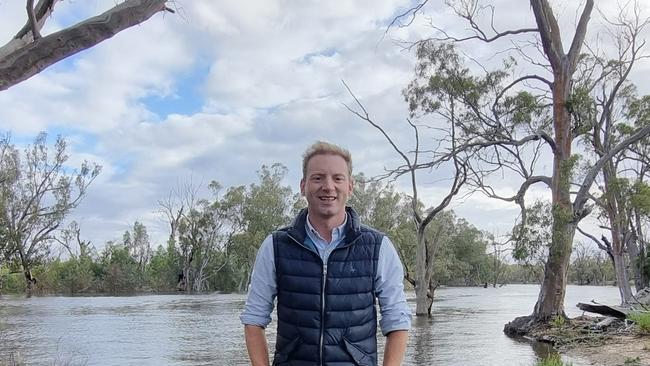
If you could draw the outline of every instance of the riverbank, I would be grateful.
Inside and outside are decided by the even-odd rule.
[[[619,319],[585,316],[580,316],[566,321],[559,318],[546,325],[538,326],[531,330],[529,337],[537,341],[551,343],[557,351],[573,359],[579,359],[589,362],[588,365],[597,366],[650,366],[650,335],[642,332],[632,323]]]
[[[609,337],[604,343],[597,345],[591,345],[585,344],[568,349],[562,352],[572,358],[579,358],[587,361],[594,366],[628,366],[641,365],[646,366],[650,365],[650,336],[619,335]]]

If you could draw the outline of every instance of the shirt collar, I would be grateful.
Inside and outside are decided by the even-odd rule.
[[[345,227],[347,223],[348,219],[348,214],[346,213],[344,221],[342,224],[332,229],[332,241],[333,241],[337,238],[342,238],[344,235],[345,231]],[[322,237],[312,225],[309,218],[309,215],[307,215],[306,222],[306,229],[313,234],[322,239]]]

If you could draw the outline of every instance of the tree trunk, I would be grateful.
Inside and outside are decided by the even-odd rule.
[[[648,274],[645,269],[645,264],[647,260],[646,244],[643,231],[641,220],[641,216],[639,212],[635,209],[634,216],[636,225],[634,232],[639,252],[638,257],[638,261],[637,265],[639,269],[641,276],[641,288],[645,288],[650,286],[650,279]]]
[[[18,244],[17,247],[17,251],[19,255],[21,263],[21,267],[22,267],[25,280],[26,288],[26,292],[27,296],[32,296],[33,292],[36,283],[36,279],[33,276],[31,270],[31,266],[28,259],[25,254],[22,245]]]
[[[614,253],[614,261],[616,277],[617,284],[619,291],[622,305],[628,304],[632,298],[632,295],[627,272],[624,254],[616,251]]]
[[[426,243],[424,236],[425,234],[423,230],[419,229],[417,234],[416,263],[416,283],[415,287],[416,297],[416,316],[430,316],[431,301],[427,296],[429,285],[427,278],[427,261],[428,263]]]
[[[571,76],[567,72],[568,65],[555,72],[553,88],[553,122],[556,146],[555,145],[552,184],[552,213],[553,219],[551,243],[538,299],[534,309],[533,316],[537,321],[545,321],[557,315],[566,316],[564,312],[564,301],[568,276],[568,268],[576,226],[570,192],[570,181],[575,162],[571,156],[571,147],[572,139],[570,115],[566,107],[566,102],[570,93]]]
[[[629,258],[630,268],[631,266],[634,282],[635,288],[637,292],[644,288],[643,269],[643,257],[641,257],[641,252],[638,245],[638,241],[633,239],[628,241],[626,245]]]
[[[533,314],[536,320],[544,322],[556,316],[566,316],[564,310],[564,301],[568,276],[568,268],[575,231],[575,225],[561,222],[556,224],[554,221],[553,228],[553,237],[551,246],[549,250],[549,257],[545,267],[544,276],[537,303],[536,303]]]

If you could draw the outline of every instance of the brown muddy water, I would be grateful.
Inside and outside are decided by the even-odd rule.
[[[243,307],[245,296],[238,294],[212,294],[208,295],[155,295],[120,297],[39,297],[27,298],[15,296],[0,297],[0,365],[9,364],[13,359],[27,365],[248,365],[239,313]],[[550,351],[546,346],[509,338],[502,333],[503,325],[517,316],[531,313],[540,287],[532,285],[508,285],[500,288],[444,288],[437,291],[433,319],[414,319],[404,365],[530,366]],[[614,287],[568,286],[565,309],[570,317],[582,314],[574,305],[578,302],[587,302],[594,299],[600,302],[617,304],[619,291]],[[268,327],[267,336],[273,349],[275,322]],[[582,360],[572,359],[574,366],[587,365]],[[415,310],[414,294],[409,294],[409,302]],[[380,336],[380,349],[384,340]]]

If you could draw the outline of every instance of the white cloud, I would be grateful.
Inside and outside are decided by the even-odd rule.
[[[405,122],[408,113],[401,92],[413,75],[414,55],[393,42],[418,39],[432,34],[428,20],[460,34],[468,30],[448,10],[435,3],[408,28],[395,28],[384,37],[385,28],[392,17],[413,5],[407,0],[378,1],[364,0],[340,2],[334,7],[315,2],[281,0],[249,2],[235,1],[188,0],[175,2],[177,15],[161,14],[0,94],[0,129],[11,130],[15,135],[31,137],[41,130],[63,134],[71,140],[71,165],[75,166],[85,159],[101,163],[103,171],[74,215],[82,224],[82,229],[97,246],[110,239],[116,239],[136,220],[144,221],[155,241],[165,241],[167,229],[157,214],[157,203],[178,183],[191,178],[206,183],[213,179],[228,185],[253,183],[256,171],[262,164],[283,163],[289,167],[288,182],[296,188],[300,175],[300,156],[305,147],[316,139],[327,139],[349,147],[355,159],[355,170],[372,176],[403,163],[379,132],[347,111],[342,104],[355,105],[340,81],[344,79],[377,122],[383,125],[403,150],[412,150],[412,131]],[[481,228],[497,228],[502,234],[518,214],[517,206],[477,195],[453,202],[453,209]],[[114,6],[113,0],[60,2],[46,30],[55,30]],[[508,25],[534,25],[528,3],[511,0],[494,1],[501,31]],[[0,4],[0,32],[8,40],[24,22],[24,3],[4,0]],[[448,191],[447,168],[422,176],[421,198],[433,205]],[[509,45],[504,42],[486,45],[473,42],[469,54],[481,58]],[[509,177],[497,183],[504,194],[514,194],[518,181]],[[646,78],[650,63],[641,64],[635,80]],[[528,200],[549,195],[544,189],[531,190]],[[569,5],[557,4],[567,9],[563,25],[574,21]],[[408,186],[400,179],[397,187],[408,192]]]

